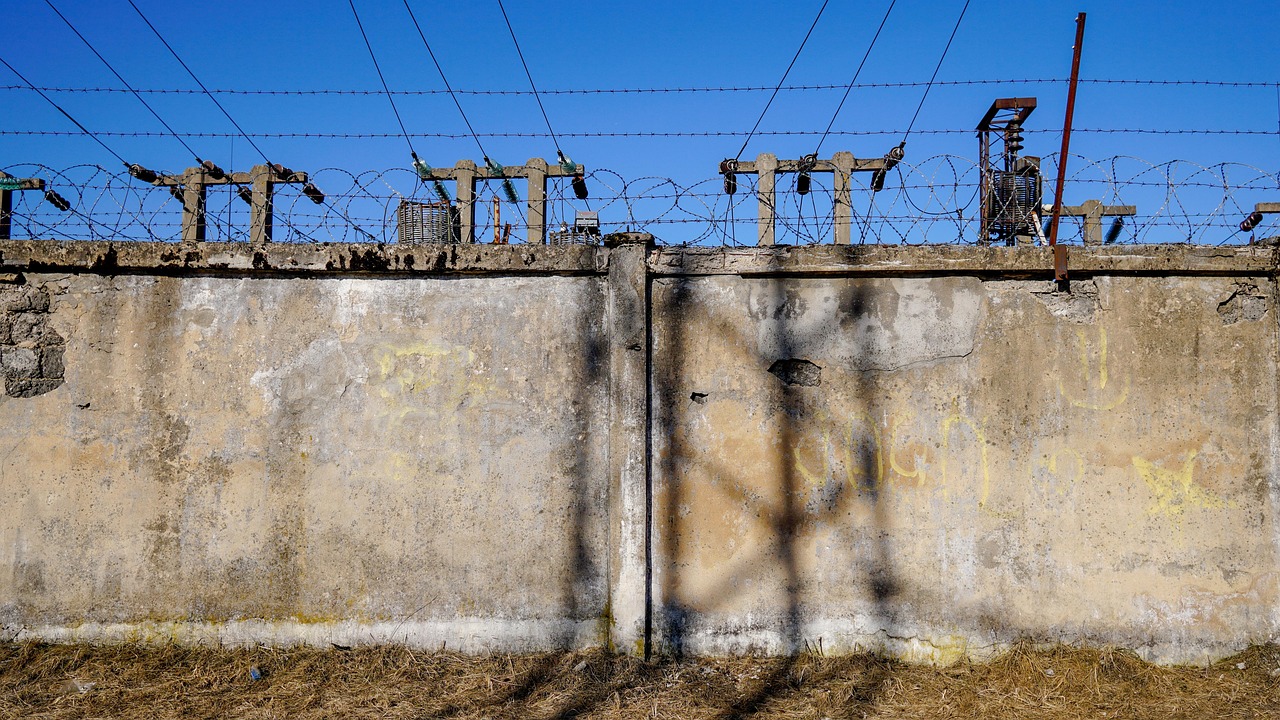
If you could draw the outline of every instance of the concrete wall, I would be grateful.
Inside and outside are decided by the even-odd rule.
[[[396,642],[483,652],[610,644],[627,651],[722,653],[877,647],[917,660],[980,656],[1020,638],[1118,644],[1165,662],[1200,661],[1277,637],[1280,626],[1276,261],[1272,251],[1154,246],[1073,252],[1071,292],[1054,292],[1047,252],[1022,248],[880,248],[652,249],[633,243],[610,248],[307,246],[164,245],[0,242],[0,338],[6,393],[0,404],[0,634],[9,637],[311,643]]]
[[[11,388],[0,409],[0,621],[42,636],[219,638],[349,643],[377,639],[476,650],[598,644],[606,640],[608,536],[606,493],[606,358],[602,357],[603,283],[600,277],[268,278],[30,273],[20,291],[47,297],[49,330],[65,340],[63,383],[33,398]]]
[[[828,651],[887,645],[899,653],[945,660],[1023,638],[1120,644],[1162,659],[1193,660],[1273,637],[1278,618],[1275,508],[1276,330],[1273,284],[1266,278],[1104,277],[1074,282],[1070,296],[1054,293],[1048,281],[959,278],[747,278],[723,276],[655,280],[654,382],[661,414],[655,445],[657,563],[663,642],[697,653],[792,650],[820,638]]]

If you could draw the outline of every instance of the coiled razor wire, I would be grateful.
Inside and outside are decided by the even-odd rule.
[[[1269,214],[1252,234],[1240,232],[1239,223],[1260,202],[1280,202],[1280,174],[1242,163],[1203,165],[1185,160],[1152,163],[1129,155],[1095,160],[1072,155],[1064,202],[1067,207],[1095,199],[1106,205],[1136,205],[1137,215],[1124,218],[1114,241],[1124,243],[1185,243],[1209,245],[1250,242],[1251,237],[1280,236],[1280,220]],[[578,212],[591,208],[598,212],[601,232],[649,232],[666,245],[719,246],[756,245],[759,236],[758,177],[740,174],[736,194],[723,193],[723,176],[716,175],[688,184],[661,175],[627,178],[611,169],[597,168],[586,174],[591,196],[586,202],[575,198],[568,178],[547,178],[545,228],[548,234],[572,228]],[[10,176],[39,178],[68,201],[71,209],[61,212],[35,191],[13,191],[12,238],[47,240],[179,241],[182,236],[183,204],[169,189],[140,183],[126,174],[88,163],[59,170],[39,163],[3,167]],[[871,192],[869,173],[853,173],[850,184],[850,234],[853,244],[979,244],[981,205],[979,167],[970,159],[944,153],[915,162],[901,161],[880,192]],[[400,202],[439,202],[434,186],[407,168],[354,172],[327,167],[309,174],[312,182],[326,193],[327,204],[317,206],[294,184],[276,184],[274,196],[274,242],[396,242]],[[808,194],[796,193],[794,174],[777,174],[773,209],[776,243],[794,245],[830,243],[834,239],[836,199],[830,175],[815,172]],[[475,241],[488,241],[492,233],[494,197],[499,200],[501,226],[511,223],[510,242],[529,242],[525,183],[515,181],[521,202],[511,206],[497,181],[478,179],[475,197]],[[248,241],[251,211],[232,184],[207,186],[205,237],[210,241]],[[1059,242],[1083,242],[1083,219],[1064,215]],[[1055,154],[1042,158],[1043,198],[1052,199]],[[456,189],[448,180],[442,184],[456,199]]]

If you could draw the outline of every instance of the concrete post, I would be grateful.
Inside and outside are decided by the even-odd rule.
[[[771,246],[775,244],[776,172],[778,165],[776,156],[766,153],[761,153],[757,158],[755,167],[758,175],[758,188],[759,210],[758,229],[759,235],[758,246]]]
[[[527,192],[527,219],[528,225],[526,242],[530,244],[546,244],[546,229],[545,225],[547,162],[540,158],[531,158],[526,162]]]
[[[259,246],[272,241],[273,205],[272,197],[273,189],[273,172],[271,168],[265,165],[252,167],[252,200],[250,241],[252,245]]]
[[[181,232],[181,238],[183,242],[203,242],[206,238],[206,220],[205,216],[207,195],[205,184],[205,170],[201,167],[196,167],[188,170],[185,174],[185,181],[182,187],[183,209]]]
[[[834,193],[833,204],[834,226],[834,244],[841,245],[851,244],[851,176],[854,166],[854,158],[852,154],[846,151],[841,151],[834,154],[831,162],[834,167]]]
[[[474,161],[464,159],[458,161],[455,165],[456,192],[458,209],[460,216],[460,232],[459,243],[475,243],[475,184],[476,166]]]
[[[648,398],[649,351],[649,310],[647,258],[653,236],[629,232],[605,238],[609,249],[608,268],[609,408],[610,605],[612,618],[609,641],[617,651],[639,656],[646,656],[650,573],[648,510],[650,499],[648,452],[649,411]]]
[[[1088,245],[1102,245],[1102,217],[1131,216],[1136,215],[1136,206],[1127,205],[1123,206],[1104,205],[1096,199],[1090,199],[1077,206],[1062,206],[1060,216],[1079,217],[1083,218],[1083,244]],[[1041,206],[1044,211],[1051,211],[1051,206]]]

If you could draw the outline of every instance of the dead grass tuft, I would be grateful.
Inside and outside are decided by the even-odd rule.
[[[624,718],[722,719],[756,717],[788,720],[827,718],[1002,719],[1131,718],[1280,718],[1280,646],[1257,646],[1210,666],[1168,668],[1153,666],[1126,649],[1018,646],[988,663],[962,663],[943,668],[909,665],[868,654],[841,657],[733,658],[644,662],[599,651],[475,657],[391,647],[318,650],[24,644],[0,644],[0,717],[159,720],[170,718]]]

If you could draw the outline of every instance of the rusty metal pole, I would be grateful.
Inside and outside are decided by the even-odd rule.
[[[1049,234],[1049,243],[1054,249],[1055,279],[1064,283],[1067,279],[1066,248],[1057,246],[1057,236],[1061,211],[1074,108],[1084,34],[1086,13],[1080,11],[1076,19],[1077,26],[1072,65],[1061,150],[1058,165],[1057,184]]]

